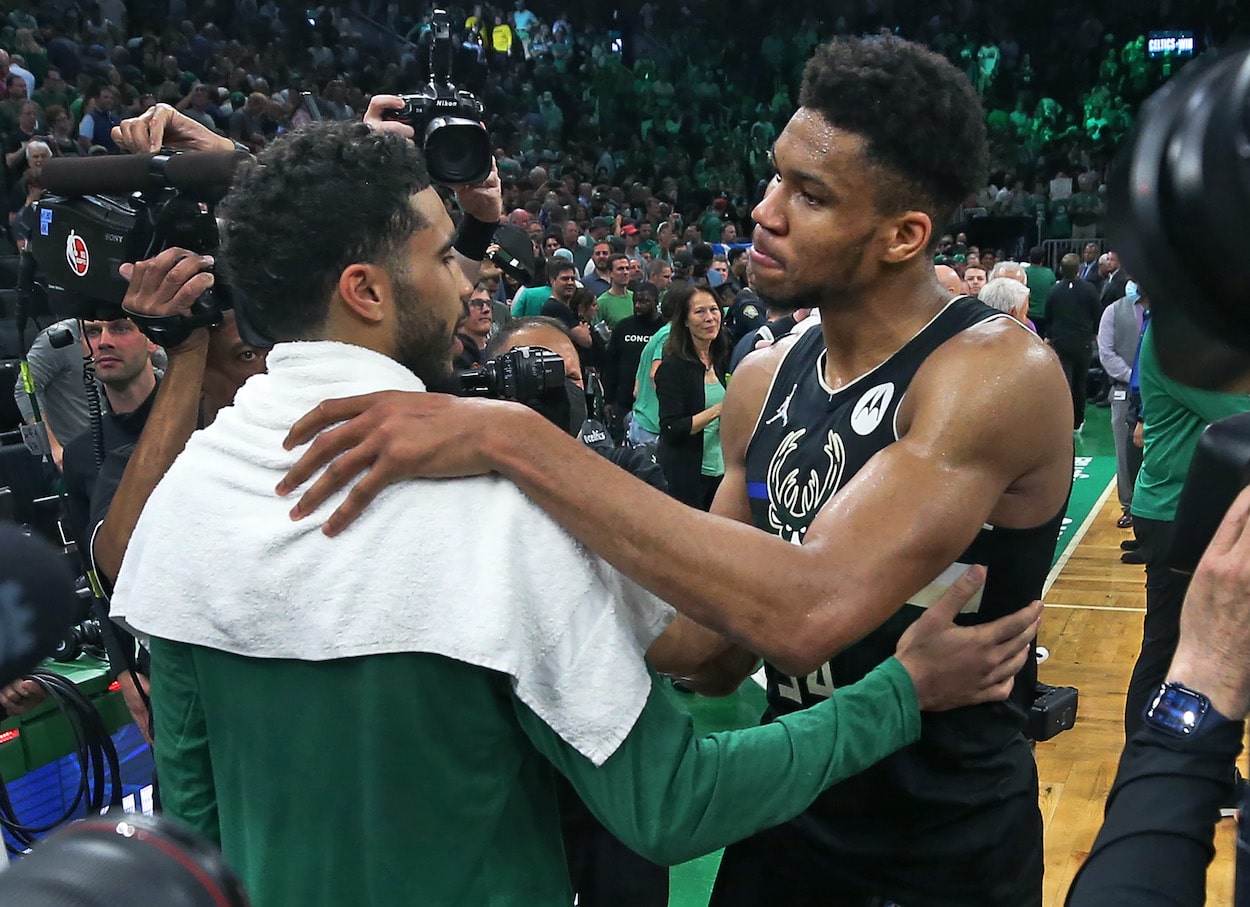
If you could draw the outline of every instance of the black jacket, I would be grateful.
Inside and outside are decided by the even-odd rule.
[[[1121,268],[1097,284],[1101,305],[1104,307],[1125,296],[1128,280],[1128,274]]]
[[[705,409],[705,368],[701,363],[666,353],[655,375],[656,391],[659,404],[660,437],[657,456],[673,497],[695,507],[703,507],[701,480],[703,455],[703,431],[691,435],[692,418]],[[714,368],[722,386],[726,380],[726,365],[719,361]]]
[[[665,321],[657,313],[650,319],[645,320],[632,315],[619,321],[612,333],[606,351],[603,380],[606,400],[624,410],[628,410],[634,403],[634,384],[642,352],[650,338],[664,325]]]
[[[1087,281],[1062,279],[1052,287],[1047,298],[1048,339],[1055,350],[1078,356],[1082,354],[1086,355],[1094,343],[1102,310],[1096,289]]]
[[[1126,744],[1106,807],[1105,820],[1087,859],[1071,884],[1066,907],[1188,907],[1204,902],[1207,868],[1214,854],[1214,829],[1221,806],[1228,805],[1232,795],[1235,759],[1240,751],[1244,726],[1242,721],[1226,721],[1189,739],[1175,739],[1150,726],[1143,727]],[[1242,803],[1242,823],[1246,822],[1246,803]]]

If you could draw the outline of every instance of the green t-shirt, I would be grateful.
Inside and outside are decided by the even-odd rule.
[[[633,291],[626,290],[624,296],[617,296],[608,291],[598,296],[599,314],[601,319],[611,331],[622,319],[633,316]]]
[[[1047,266],[1041,266],[1029,265],[1025,270],[1030,296],[1028,316],[1034,319],[1046,317],[1046,302],[1049,291],[1056,284],[1057,280],[1055,273]]]
[[[1250,410],[1250,396],[1200,390],[1178,383],[1164,374],[1158,360],[1153,339],[1153,327],[1148,327],[1142,343],[1138,368],[1142,402],[1144,450],[1131,505],[1131,515],[1167,522],[1175,518],[1181,492],[1201,434],[1209,423]]]
[[[153,637],[151,691],[163,809],[219,845],[258,907],[341,907],[346,904],[416,904],[551,907],[572,903],[553,782],[555,770],[564,775],[603,823],[630,848],[661,864],[681,863],[794,817],[829,785],[854,775],[920,737],[920,715],[911,678],[893,657],[824,702],[758,727],[698,737],[690,717],[674,708],[656,677],[642,712],[618,750],[597,769],[516,698],[508,676],[438,655],[399,653],[321,661],[253,658]],[[309,720],[310,703],[333,724]]]
[[[709,211],[704,214],[701,218],[700,223],[702,238],[703,242],[709,244],[719,243],[724,222],[719,216],[714,213]]]
[[[1088,226],[1096,222],[1102,203],[1096,194],[1088,192],[1078,192],[1071,198],[1070,212],[1071,222],[1078,226]]]
[[[541,315],[542,309],[547,300],[552,296],[551,287],[546,285],[538,287],[526,288],[519,291],[514,298],[511,312],[513,317],[529,317]]]
[[[633,417],[640,427],[653,434],[659,434],[659,404],[651,369],[655,362],[662,359],[664,346],[671,331],[671,323],[666,323],[652,337],[643,349],[636,375],[636,381],[638,389],[633,409]]]
[[[1071,238],[1071,223],[1069,213],[1071,205],[1070,199],[1052,199],[1049,204],[1050,235],[1054,238]]]
[[[710,422],[703,430],[703,443],[702,476],[723,476],[725,470],[723,453],[720,438],[720,417]],[[718,380],[705,384],[705,408],[709,408],[723,402],[726,388]]]

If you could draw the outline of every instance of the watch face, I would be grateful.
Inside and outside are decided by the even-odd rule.
[[[1156,697],[1147,710],[1146,719],[1152,726],[1178,737],[1187,737],[1197,730],[1210,708],[1209,702],[1205,696],[1175,683],[1163,685]]]

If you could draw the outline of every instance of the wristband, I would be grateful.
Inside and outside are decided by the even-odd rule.
[[[453,249],[460,254],[473,261],[481,261],[485,258],[487,249],[493,240],[498,223],[481,221],[466,213],[453,244]]]

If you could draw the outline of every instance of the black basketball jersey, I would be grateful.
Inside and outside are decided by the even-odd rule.
[[[1034,695],[1037,664],[1030,658],[1018,676],[1010,701],[924,715],[921,740],[857,776],[831,788],[790,825],[815,851],[837,854],[838,875],[864,879],[867,887],[905,903],[919,892],[944,892],[957,904],[966,883],[975,883],[982,904],[994,903],[995,872],[1018,879],[1022,866],[1010,859],[983,859],[1010,838],[1009,827],[1018,824],[1040,842],[1036,773],[1032,754],[1023,732]],[[835,392],[824,377],[826,350],[821,330],[807,330],[787,353],[776,374],[746,454],[747,489],[755,525],[799,545],[816,514],[877,452],[898,440],[896,413],[918,368],[935,349],[965,329],[1003,315],[967,296],[952,301],[924,329],[881,365]],[[1052,559],[1063,511],[1044,525],[1024,531],[985,526],[959,560],[882,625],[807,677],[792,678],[767,664],[769,718],[809,706],[859,679],[892,654],[902,633],[971,563],[988,566],[987,584],[960,615],[960,623],[983,623],[1022,608],[1039,596]],[[979,852],[973,869],[964,860]],[[885,891],[877,882],[891,880]]]

